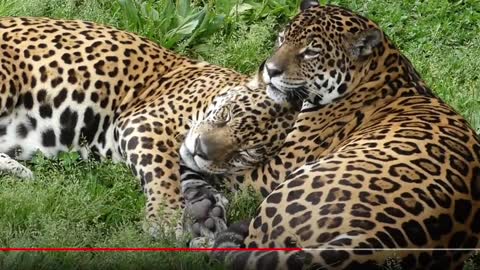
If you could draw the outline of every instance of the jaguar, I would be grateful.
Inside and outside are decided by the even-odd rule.
[[[196,189],[209,188],[209,194],[217,199],[213,213],[204,211],[204,215],[193,219],[192,225],[203,226],[205,234],[212,237],[212,233],[226,227],[221,194],[205,185],[195,186],[186,181],[181,187],[179,152],[182,140],[192,124],[201,120],[217,127],[223,127],[220,137],[225,138],[223,155],[214,160],[233,175],[245,168],[255,167],[256,163],[275,153],[282,141],[278,138],[287,132],[297,113],[293,106],[275,104],[252,83],[247,85],[249,77],[231,70],[188,58],[163,48],[151,41],[135,34],[86,21],[25,17],[0,18],[0,46],[1,50],[0,85],[0,170],[14,174],[22,178],[34,178],[33,172],[19,161],[30,160],[38,151],[47,157],[53,157],[64,151],[78,151],[83,158],[106,158],[125,163],[139,180],[146,197],[146,228],[155,238],[167,228],[180,226],[172,221],[173,216],[185,207],[182,186],[189,196],[192,209],[209,209],[202,205]],[[240,125],[246,128],[238,131],[235,125]],[[208,140],[216,139],[213,134]]]
[[[264,197],[252,219],[235,223],[215,237],[215,248],[293,248],[281,251],[213,251],[212,257],[235,269],[380,269],[387,259],[396,258],[403,269],[460,269],[463,262],[473,249],[480,247],[480,138],[466,120],[429,88],[409,60],[393,43],[375,22],[348,9],[331,5],[322,6],[317,1],[303,0],[299,14],[279,33],[276,48],[262,68],[260,79],[264,85],[263,90],[279,104],[291,99],[298,99],[304,103],[278,155],[241,175],[227,176],[227,182],[254,186]],[[187,136],[187,149],[208,149],[191,166],[216,173],[212,161],[226,149],[212,141],[194,141]]]

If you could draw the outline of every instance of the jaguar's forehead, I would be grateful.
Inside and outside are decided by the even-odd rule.
[[[248,103],[249,104],[254,101],[266,99],[267,95],[261,91],[255,91],[247,87],[242,85],[243,86],[239,86],[231,88],[227,91],[215,97],[212,103],[213,108],[224,106],[230,104],[244,104]]]
[[[336,6],[326,5],[328,6],[317,6],[309,8],[298,14],[285,28],[282,34],[285,38],[287,40],[294,42],[300,42],[315,37],[322,37],[332,40],[346,33],[356,33],[371,27],[375,27],[375,23],[368,19],[347,9]]]

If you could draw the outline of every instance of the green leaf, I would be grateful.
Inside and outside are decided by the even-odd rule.
[[[159,14],[159,12],[153,8],[151,4],[146,2],[143,2],[141,5],[141,11],[144,17],[148,18],[150,20],[158,21],[160,17]]]
[[[248,11],[253,9],[253,7],[251,4],[245,3],[241,3],[243,4],[238,4],[234,6],[231,10],[229,15],[232,16],[238,16],[243,14]]]
[[[190,1],[188,0],[177,0],[176,3],[176,10],[178,15],[182,17],[186,17],[190,11]]]

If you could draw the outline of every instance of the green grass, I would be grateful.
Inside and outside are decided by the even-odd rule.
[[[37,180],[24,183],[6,175],[0,182],[0,246],[7,247],[153,247],[174,246],[178,244],[167,238],[161,241],[153,241],[141,229],[145,199],[136,181],[125,167],[108,162],[78,161],[75,155],[67,155],[55,160],[36,159],[32,166]],[[295,11],[295,1],[284,0],[244,1],[238,7],[233,0],[196,0],[192,8],[173,9],[168,15],[160,12],[169,0],[130,1],[126,0],[0,0],[0,15],[46,16],[60,18],[73,18],[97,21],[144,35],[183,54],[248,73],[254,72],[259,63],[270,54],[276,32]],[[480,132],[480,3],[476,0],[454,1],[440,0],[420,1],[369,0],[351,1],[329,1],[359,11],[377,21],[414,64],[425,79],[438,95],[464,115],[476,130]],[[173,253],[0,253],[0,269],[143,269],[155,267],[161,269],[210,269],[206,256],[199,254]],[[241,219],[250,216],[258,200],[246,191],[233,196],[233,208],[229,214],[232,219]],[[470,260],[465,268],[471,270],[478,266],[478,256]],[[176,0],[182,4],[190,1]]]

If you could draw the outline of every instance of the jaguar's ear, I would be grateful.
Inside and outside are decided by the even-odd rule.
[[[303,11],[308,8],[315,6],[318,6],[319,4],[319,2],[314,0],[303,0],[300,5],[300,10]]]
[[[350,54],[354,59],[358,59],[366,57],[372,54],[374,48],[379,45],[382,41],[383,37],[382,32],[378,29],[372,28],[352,34],[348,34],[347,38],[347,42],[348,50]]]

